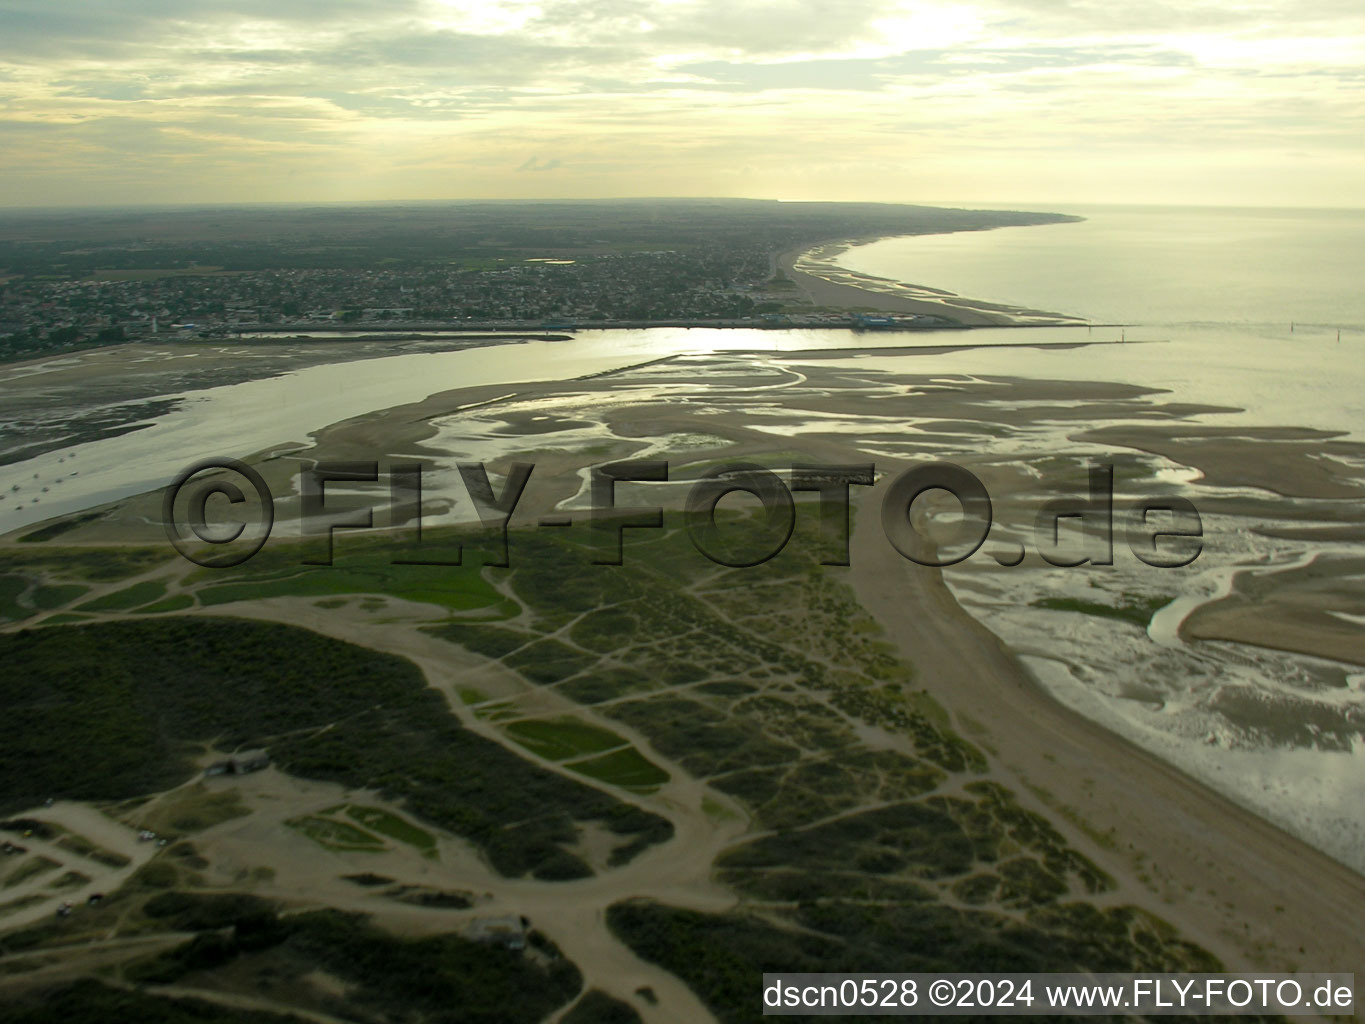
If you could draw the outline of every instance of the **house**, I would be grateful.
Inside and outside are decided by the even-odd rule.
[[[522,951],[526,945],[527,919],[513,915],[504,916],[475,918],[469,925],[467,934],[471,940],[492,945],[500,945],[509,950]]]
[[[270,757],[264,749],[235,752],[224,760],[212,764],[205,772],[205,776],[214,776],[227,774],[244,775],[264,769],[270,765]]]

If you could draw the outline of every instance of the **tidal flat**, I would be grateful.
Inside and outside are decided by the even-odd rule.
[[[1292,544],[1275,536],[1350,518],[1335,493],[1357,487],[1350,442],[1332,438],[1333,460],[1314,459],[1313,438],[1291,429],[1216,438],[1228,474],[1272,451],[1294,500],[1275,500],[1242,479],[1205,480],[1195,457],[1151,450],[1153,430],[1184,437],[1238,411],[1134,384],[954,371],[941,364],[958,350],[820,351],[680,355],[589,377],[461,388],[341,421],[253,459],[277,497],[278,531],[258,556],[236,569],[199,569],[166,546],[157,490],[9,535],[1,552],[8,636],[49,637],[112,629],[175,631],[193,648],[227,628],[246,632],[228,647],[271,648],[260,627],[292,628],[407,665],[402,702],[377,715],[318,707],[316,719],[235,738],[215,727],[163,738],[200,766],[237,741],[270,749],[275,764],[259,777],[199,783],[193,773],[83,796],[132,829],[197,784],[220,788],[248,811],[184,832],[193,848],[166,878],[170,891],[248,894],[278,906],[363,912],[398,936],[428,935],[491,913],[526,916],[592,986],[646,1018],[747,1020],[728,978],[805,955],[911,970],[938,962],[913,936],[917,920],[1021,969],[1098,962],[1149,967],[1351,965],[1359,942],[1339,909],[1359,902],[1357,872],[1326,855],[1344,835],[1274,825],[1280,805],[1219,779],[1218,767],[1266,756],[1353,767],[1360,670],[1301,658],[1299,676],[1270,675],[1299,731],[1266,732],[1247,701],[1271,697],[1254,628],[1232,642],[1197,638],[1207,573],[1262,565]],[[768,467],[785,480],[793,465],[875,465],[876,486],[854,487],[847,555],[811,495],[795,501],[795,530],[779,556],[749,568],[718,565],[698,552],[678,511],[698,478],[737,462]],[[887,544],[878,505],[904,467],[942,459],[969,467],[993,494],[996,525],[982,550],[958,567],[936,571],[905,560]],[[407,566],[416,541],[412,509],[391,516],[387,480],[336,491],[337,507],[375,506],[374,529],[336,533],[333,566],[315,565],[319,541],[298,531],[297,476],[316,462],[360,459],[423,464],[422,556],[460,566]],[[432,728],[476,759],[545,779],[556,813],[539,820],[511,808],[474,819],[429,802],[385,749],[417,749]],[[1046,502],[1084,495],[1095,460],[1115,465],[1115,565],[1061,569],[1042,559],[1032,525]],[[1128,556],[1123,519],[1139,499],[1190,495],[1205,516],[1205,552],[1187,569],[1156,570]],[[668,460],[670,483],[619,483],[616,505],[665,508],[662,528],[625,530],[622,566],[603,565],[590,507],[593,466],[639,458]],[[535,465],[511,520],[504,568],[497,535],[479,530],[456,462],[482,460],[498,488],[517,461]],[[118,967],[209,987],[248,985],[241,951],[210,967],[184,959],[168,936],[161,964]],[[737,496],[719,506],[737,550],[772,542],[755,508]],[[1304,601],[1352,587],[1353,562],[1322,562]],[[50,895],[32,875],[9,920],[39,920]],[[916,520],[930,535],[954,519],[953,507],[925,504]],[[396,898],[416,888],[464,895],[465,908]],[[215,671],[199,681],[229,702],[239,681]],[[343,810],[354,805],[400,825],[377,831]],[[13,796],[15,812],[39,818],[37,789]],[[1287,616],[1247,591],[1245,615]],[[1008,568],[992,556],[1026,541],[1024,561]],[[308,988],[297,1005],[325,1007],[327,993]],[[1332,790],[1300,788],[1298,803],[1327,800]],[[1188,625],[1162,612],[1187,597]],[[419,849],[395,834],[432,836],[435,847]],[[709,972],[704,950],[739,968]],[[661,994],[660,1011],[635,995],[640,986]],[[65,952],[68,976],[84,971],[82,956]],[[35,759],[60,760],[61,738]]]

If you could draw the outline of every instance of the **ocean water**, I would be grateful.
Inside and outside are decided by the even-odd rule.
[[[1093,321],[1159,325],[1242,325],[1275,330],[1292,324],[1361,332],[1365,324],[1365,210],[1336,210],[1075,206],[1054,210],[1087,218],[1082,222],[885,239],[848,250],[837,261],[849,269],[904,282],[947,290],[963,296],[1079,316]]]
[[[836,261],[848,270],[979,299],[1126,326],[1081,328],[1088,338],[1150,342],[1059,351],[1018,349],[956,353],[936,367],[946,372],[1114,381],[1166,388],[1174,399],[1236,407],[1240,412],[1197,416],[1210,425],[1309,426],[1365,439],[1365,211],[1075,207],[1057,211],[1087,217],[1084,222],[936,236],[891,238],[847,249]],[[1191,570],[1167,574],[1131,562],[1084,570],[1001,568],[978,559],[944,573],[959,602],[1011,646],[1041,685],[1066,704],[1151,751],[1353,867],[1365,872],[1365,743],[1358,732],[1351,749],[1304,741],[1301,725],[1333,712],[1346,722],[1365,723],[1365,670],[1360,666],[1235,643],[1187,641],[1179,636],[1179,622],[1202,604],[1225,595],[1243,573],[1263,577],[1329,558],[1365,557],[1365,545],[1278,540],[1256,532],[1276,521],[1265,513],[1259,517],[1205,515],[1205,550]],[[1134,596],[1170,598],[1147,629],[1100,617],[1039,607],[1035,602],[1058,597],[1118,604]],[[1207,485],[1184,466],[1153,465],[1200,506],[1228,490]],[[1228,701],[1249,696],[1276,710],[1258,731],[1222,713]],[[982,334],[1074,338],[1076,329],[1032,328]],[[1050,452],[1082,459],[1094,445],[1068,444],[1063,429]],[[971,455],[1021,457],[1008,436]],[[1320,502],[1325,518],[1363,518],[1339,502]],[[1289,508],[1288,500],[1244,487],[1247,495]]]

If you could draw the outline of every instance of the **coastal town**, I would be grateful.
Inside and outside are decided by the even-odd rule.
[[[369,333],[442,330],[541,330],[657,326],[699,326],[903,328],[952,326],[952,320],[930,315],[877,316],[871,312],[814,306],[763,252],[593,254],[584,258],[493,258],[485,266],[405,269],[276,269],[241,273],[196,267],[158,272],[110,272],[79,280],[17,279],[0,285],[0,358],[18,358],[150,338],[221,339],[268,332],[315,331]]]
[[[358,269],[280,269],[240,273],[197,268],[161,273],[106,274],[79,280],[14,280],[0,287],[0,351],[13,357],[161,335],[222,339],[246,332],[304,330],[390,331],[444,329],[551,329],[668,324],[775,324],[783,326],[848,326],[854,318],[848,312],[813,307],[780,270],[773,274],[767,254],[759,252],[682,253],[662,251],[579,258],[494,258],[480,268]],[[869,325],[942,325],[948,322],[936,317],[864,318]]]
[[[741,201],[676,201],[656,204],[468,205],[338,213],[324,207],[275,215],[189,211],[133,212],[99,220],[52,215],[0,219],[0,359],[13,361],[138,340],[213,339],[318,332],[357,334],[507,330],[528,331],[659,326],[902,329],[981,323],[967,312],[925,307],[864,292],[851,295],[815,294],[808,285],[821,283],[793,269],[792,258],[830,239],[961,230],[1070,219],[1057,215],[854,204],[778,204]]]

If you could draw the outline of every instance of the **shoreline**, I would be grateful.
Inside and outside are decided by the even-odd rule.
[[[878,557],[877,515],[867,513],[854,519],[853,552],[864,551],[864,572],[854,572],[852,581],[864,607],[881,621],[896,644],[926,672],[925,685],[950,709],[961,728],[972,722],[984,730],[994,748],[992,758],[1014,787],[1040,801],[1063,826],[1102,848],[1101,865],[1119,869],[1127,882],[1149,869],[1165,891],[1159,912],[1225,960],[1234,952],[1250,965],[1308,970],[1352,968],[1360,951],[1354,922],[1365,886],[1360,874],[1165,760],[1076,711],[1049,694],[987,626],[960,606],[937,571]],[[926,650],[936,647],[946,656],[926,660]],[[975,728],[962,728],[968,738],[982,739]],[[1139,891],[1150,894],[1155,886],[1149,883]]]
[[[916,299],[876,292],[829,280],[809,272],[797,269],[796,264],[806,254],[829,245],[856,245],[878,240],[878,238],[821,243],[780,253],[775,259],[777,267],[811,303],[818,306],[867,307],[890,313],[907,313],[912,315],[939,317],[952,316],[963,327],[996,327],[1009,326],[1009,322],[1001,316],[971,311],[950,311],[944,302],[927,299]]]
[[[880,311],[951,319],[958,327],[1099,326],[1129,326],[1114,324],[1101,324],[1067,314],[974,299],[947,290],[925,285],[908,283],[840,268],[838,272],[843,281],[823,275],[809,263],[828,263],[850,249],[892,238],[919,237],[905,233],[832,239],[784,251],[775,257],[775,265],[813,305],[872,309]],[[895,292],[862,286],[862,282],[883,282],[895,288]],[[804,261],[808,269],[799,268]]]

